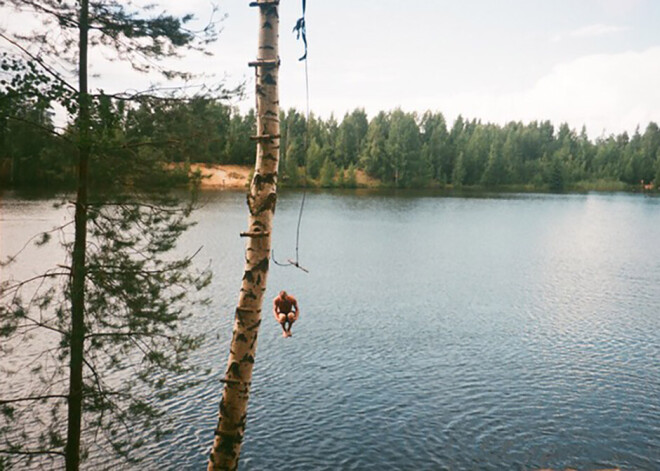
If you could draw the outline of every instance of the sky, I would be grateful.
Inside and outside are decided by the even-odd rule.
[[[341,117],[355,108],[364,108],[370,116],[399,107],[407,111],[441,111],[450,123],[460,114],[487,122],[550,120],[556,124],[566,122],[578,131],[584,124],[591,138],[643,128],[651,121],[660,121],[660,0],[307,0],[307,19],[310,108],[316,115]],[[182,67],[207,74],[209,82],[223,80],[229,86],[246,83],[246,97],[231,102],[245,112],[254,104],[253,72],[246,64],[256,57],[258,10],[248,7],[249,0],[218,1],[222,16],[220,39],[210,47],[213,57],[187,56]],[[280,0],[280,99],[282,108],[306,109],[304,64],[297,60],[304,48],[291,31],[301,12],[301,0]],[[96,75],[90,84],[107,91],[146,86],[148,79],[104,60],[98,52],[91,60]],[[158,4],[171,13],[193,12],[203,24],[212,12],[209,0],[161,0]]]

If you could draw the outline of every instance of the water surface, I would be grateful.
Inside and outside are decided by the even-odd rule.
[[[311,273],[271,265],[264,321],[261,329],[241,470],[286,469],[317,470],[464,469],[606,468],[654,470],[660,467],[660,199],[627,194],[549,195],[504,195],[477,198],[441,197],[429,193],[308,193],[301,232],[300,261]],[[209,333],[204,347],[195,354],[195,362],[212,370],[202,384],[165,404],[176,425],[174,435],[144,451],[146,462],[135,469],[203,469],[213,433],[243,264],[243,241],[237,235],[247,227],[243,193],[205,193],[205,205],[195,214],[199,224],[186,235],[178,250],[188,253],[203,245],[199,263],[213,266],[212,306],[198,314],[189,328]],[[67,215],[43,200],[28,201],[5,194],[0,219],[2,255],[15,248],[27,234],[53,225]],[[301,194],[283,193],[277,207],[273,245],[278,261],[295,256],[295,233]],[[297,296],[303,313],[291,339],[284,339],[269,310],[270,301],[281,288]]]

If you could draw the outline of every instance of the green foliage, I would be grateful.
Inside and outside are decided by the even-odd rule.
[[[200,345],[200,338],[183,332],[181,324],[204,299],[195,299],[193,293],[206,287],[210,281],[210,272],[192,269],[193,256],[181,259],[168,257],[181,233],[191,226],[187,219],[193,206],[162,195],[114,194],[114,202],[110,205],[106,198],[91,201],[89,207],[89,234],[86,272],[84,389],[83,416],[88,450],[95,453],[107,444],[119,455],[126,457],[141,443],[131,441],[131,424],[138,422],[162,434],[167,424],[164,420],[155,421],[161,415],[152,394],[170,393],[185,386],[173,379],[195,367],[186,362],[189,353]],[[66,377],[71,326],[69,278],[70,273],[63,265],[27,282],[3,280],[0,290],[3,299],[14,299],[0,307],[0,330],[3,358],[10,358],[14,351],[21,355],[21,346],[30,345],[35,327],[58,333],[35,367],[22,373],[23,381],[29,377],[36,390],[18,389],[25,397],[66,394],[65,384],[53,379]],[[65,400],[55,397],[44,401],[26,401],[2,407],[6,420],[0,422],[5,442],[3,447],[23,451],[35,448],[61,451],[64,444],[66,417]],[[67,252],[71,246],[70,235],[61,227],[54,230]],[[45,433],[35,438],[29,433],[34,420],[42,421]],[[40,244],[54,243],[42,235],[36,242]]]
[[[464,153],[461,151],[457,159],[453,170],[452,177],[452,182],[455,188],[459,188],[463,186],[466,176],[466,172],[464,164]]]
[[[198,347],[201,339],[186,334],[181,327],[197,304],[195,292],[208,285],[210,273],[193,268],[191,255],[182,259],[173,258],[171,252],[181,234],[191,225],[188,221],[194,201],[172,196],[171,189],[178,184],[190,184],[186,173],[170,163],[188,161],[192,155],[238,153],[239,142],[205,138],[231,126],[231,110],[210,97],[222,93],[218,86],[206,97],[194,97],[182,103],[175,95],[161,96],[153,89],[141,94],[89,94],[85,86],[68,83],[71,70],[78,70],[81,85],[86,81],[87,65],[78,62],[79,38],[89,31],[88,49],[103,46],[103,51],[141,71],[158,71],[167,78],[189,79],[192,75],[162,66],[161,59],[177,56],[182,49],[200,50],[215,37],[214,22],[198,33],[184,27],[192,16],[151,15],[152,8],[136,9],[130,3],[111,0],[99,2],[56,0],[29,1],[12,0],[3,3],[31,13],[44,24],[36,32],[21,36],[2,35],[5,51],[0,58],[0,151],[1,167],[11,169],[5,178],[15,184],[75,182],[78,189],[75,203],[76,224],[69,222],[34,241],[39,245],[62,243],[64,259],[53,269],[27,280],[3,279],[0,283],[0,349],[4,359],[34,349],[38,353],[23,371],[11,398],[1,398],[0,449],[9,456],[2,467],[15,465],[12,453],[18,453],[21,464],[40,469],[61,468],[61,457],[67,449],[67,468],[77,468],[77,456],[102,455],[113,461],[112,453],[132,461],[131,451],[145,442],[134,439],[133,427],[138,422],[160,436],[167,429],[157,400],[190,384],[176,378],[192,368],[186,361],[191,351]],[[51,105],[59,104],[70,116],[65,130],[53,128]],[[68,367],[76,362],[82,367],[82,384],[76,382]],[[82,432],[83,447],[70,446]],[[82,396],[82,410],[71,405]],[[13,257],[6,263],[20,263],[20,257]]]
[[[17,186],[37,183],[42,186],[48,185],[55,186],[73,182],[72,170],[74,163],[72,157],[74,149],[70,142],[57,136],[52,120],[52,113],[47,102],[40,98],[25,96],[17,96],[11,97],[7,94],[0,92],[0,163],[7,169],[3,179]]]
[[[365,116],[359,108],[337,124],[333,117],[325,120],[310,116],[309,128],[302,114],[294,110],[282,114],[282,182],[290,187],[303,185],[302,173],[315,180],[319,180],[324,162],[329,159],[337,170],[353,166],[388,185],[404,187],[452,183],[462,185],[481,184],[494,187],[513,184],[550,185],[549,166],[555,155],[559,160],[555,167],[562,167],[564,186],[570,187],[586,181],[619,180],[630,185],[657,180],[658,152],[660,148],[660,128],[651,122],[643,132],[629,137],[626,133],[590,141],[583,128],[579,134],[562,124],[557,133],[549,122],[509,123],[502,127],[458,118],[448,132],[443,115],[427,112],[421,117],[399,110],[375,115],[365,127]],[[256,118],[252,111],[244,115],[214,99],[199,97],[189,101],[177,101],[144,99],[135,105],[100,95],[92,101],[92,135],[99,160],[92,168],[92,178],[100,185],[114,183],[118,176],[112,166],[104,172],[103,163],[123,161],[121,167],[130,173],[140,159],[153,165],[155,156],[165,163],[203,162],[246,165],[254,160],[254,142],[249,139],[254,132]],[[71,185],[75,177],[74,164],[76,131],[72,124],[61,133],[54,129],[49,104],[29,97],[10,97],[0,94],[0,179],[14,185]],[[346,175],[344,185],[353,186]]]
[[[551,191],[564,191],[566,183],[565,169],[564,164],[560,155],[556,154],[545,161],[545,181]]]
[[[420,175],[421,161],[421,144],[419,128],[414,115],[407,114],[400,110],[396,110],[390,114],[390,123],[388,137],[386,143],[387,154],[390,160],[386,164],[386,181],[393,183],[396,187],[409,187],[414,182],[416,177]]]
[[[339,168],[338,170],[337,168],[336,180],[335,185],[340,188],[344,188],[346,187],[346,183],[345,170],[341,168]]]
[[[305,163],[307,170],[308,175],[314,179],[318,179],[325,159],[324,156],[323,150],[319,144],[317,138],[312,138],[308,149],[307,150],[307,158]]]
[[[654,179],[655,187],[657,190],[659,186],[660,188],[660,150],[659,148],[656,154],[655,175]]]
[[[498,150],[494,144],[492,144],[490,149],[487,163],[481,180],[484,185],[489,186],[494,186],[503,185],[509,182],[509,176],[502,151]]]
[[[151,146],[161,148],[166,162],[245,163],[254,158],[253,152],[247,152],[253,148],[249,140],[250,132],[254,127],[254,113],[242,116],[216,100],[203,97],[196,97],[189,101],[143,100],[137,108],[129,109],[126,115],[124,129],[129,142],[151,143]]]
[[[339,124],[333,116],[325,120],[310,114],[309,122],[301,112],[291,109],[281,114],[282,183],[289,186],[304,185],[303,174],[316,181],[320,179],[324,163],[328,160],[334,164],[338,185],[355,186],[353,180],[341,172],[352,165],[389,186],[484,185],[492,187],[511,185],[531,185],[535,187],[571,188],[589,181],[620,181],[634,186],[657,179],[658,153],[660,149],[660,130],[655,123],[649,123],[643,133],[613,135],[590,141],[584,128],[578,133],[563,122],[557,129],[548,121],[527,123],[511,122],[501,126],[458,117],[449,129],[442,113],[425,112],[422,116],[397,110],[379,113],[369,120],[362,108],[346,114]],[[107,162],[122,162],[121,168],[130,174],[139,161],[156,170],[156,161],[183,164],[194,162],[233,164],[248,164],[254,160],[254,142],[249,138],[255,132],[256,118],[253,111],[243,114],[213,98],[199,97],[184,101],[142,98],[137,102],[126,102],[99,94],[91,100],[92,135],[97,161],[92,168],[92,178],[96,185],[110,186],[123,179]],[[75,178],[74,165],[76,133],[74,121],[63,132],[54,129],[47,94],[56,94],[56,81],[39,75],[37,67],[12,65],[29,84],[25,85],[19,80],[0,94],[0,179],[14,185],[71,185]],[[60,104],[70,103],[71,92],[61,90]],[[41,96],[17,95],[17,90],[40,91]]]
[[[291,159],[286,159],[284,169],[284,178],[283,182],[286,186],[295,187],[300,183],[300,177],[299,168],[297,162],[294,158],[289,158]]]
[[[221,161],[228,163],[241,164],[253,164],[255,152],[253,142],[249,139],[256,127],[256,116],[252,109],[244,116],[232,109],[230,124],[228,130],[224,131],[220,128],[215,131],[207,135],[207,139],[211,139],[224,132],[226,135],[226,147]],[[221,106],[216,101],[216,106]],[[209,161],[213,161],[209,155]]]
[[[336,185],[334,181],[337,170],[336,165],[329,159],[331,158],[326,158],[321,169],[320,174],[320,183],[321,187],[326,188],[330,188]]]
[[[347,170],[345,183],[345,187],[348,188],[356,188],[358,187],[356,167],[355,164],[351,163],[348,168]]]
[[[382,180],[386,180],[386,168],[385,164],[389,159],[389,153],[386,145],[389,132],[389,120],[386,113],[381,112],[373,118],[369,124],[364,146],[361,155],[360,164],[369,175]]]
[[[346,167],[357,160],[368,129],[368,121],[366,113],[363,109],[356,109],[350,114],[346,114],[338,128],[334,147],[336,163],[342,168]]]
[[[422,118],[421,123],[423,154],[424,165],[426,166],[426,172],[429,179],[445,182],[451,173],[452,158],[449,142],[449,137],[444,116],[440,113],[436,113],[426,112]]]

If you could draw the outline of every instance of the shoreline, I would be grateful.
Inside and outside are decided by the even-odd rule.
[[[367,175],[364,171],[358,169],[356,175],[356,186],[350,186],[334,185],[330,187],[323,187],[317,182],[313,182],[305,188],[322,190],[345,189],[415,191],[434,191],[454,193],[584,193],[592,191],[598,192],[654,193],[658,190],[645,190],[638,186],[632,186],[619,181],[609,180],[581,181],[568,186],[562,191],[552,191],[546,186],[538,186],[531,184],[516,184],[491,187],[480,185],[467,185],[457,188],[450,184],[444,185],[436,183],[428,185],[409,188],[398,188],[392,185],[384,184],[380,181]],[[253,169],[251,166],[230,164],[213,164],[195,163],[190,165],[191,172],[200,172],[201,177],[200,190],[232,190],[247,189]],[[302,189],[306,186],[300,185],[290,186],[283,180],[279,188],[294,189]]]
[[[503,185],[490,187],[482,185],[465,185],[461,187],[436,182],[409,188],[399,188],[390,184],[385,184],[378,180],[369,176],[362,170],[357,169],[355,185],[348,185],[334,184],[328,187],[324,187],[317,181],[309,181],[308,186],[300,185],[291,186],[287,184],[286,179],[280,182],[279,188],[289,190],[300,190],[305,189],[317,191],[340,190],[421,192],[431,192],[450,195],[504,194],[517,193],[564,194],[583,194],[591,192],[604,193],[623,193],[653,195],[659,194],[659,188],[650,189],[613,180],[580,181],[570,185],[559,191],[553,191],[546,185],[521,184]],[[190,174],[198,173],[200,177],[200,191],[236,191],[248,189],[253,170],[251,165],[223,164],[190,163]],[[50,191],[61,191],[65,188],[45,186],[45,187],[1,185],[0,192],[5,190]]]

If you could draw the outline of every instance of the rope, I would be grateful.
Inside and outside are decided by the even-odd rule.
[[[306,127],[304,139],[305,161],[303,179],[304,177],[303,190],[303,194],[298,219],[296,237],[296,261],[298,261],[299,241],[299,236],[302,217],[306,196],[307,188],[307,171],[308,157],[309,137],[310,121],[309,98],[309,84],[308,69],[307,52],[305,52],[305,76],[306,98]],[[304,6],[305,0],[303,0],[303,4]]]
[[[308,148],[309,144],[308,139],[310,126],[309,83],[307,51],[308,48],[306,34],[305,14],[306,10],[306,0],[302,0],[302,17],[298,19],[292,31],[297,33],[297,39],[302,39],[304,43],[304,54],[298,61],[304,61],[305,67],[306,112],[306,126],[304,138],[304,150],[305,156],[303,193],[298,218],[296,231],[295,260],[288,259],[286,263],[278,262],[275,258],[273,249],[271,257],[274,263],[279,266],[294,266],[308,273],[306,269],[299,264],[299,250],[300,230],[307,190],[307,176]]]
[[[302,0],[302,17],[297,20],[296,24],[292,31],[297,33],[297,39],[302,39],[304,43],[305,51],[303,56],[299,58],[299,62],[300,61],[306,60],[307,56],[307,49],[306,26],[305,20],[306,6],[306,0]]]

